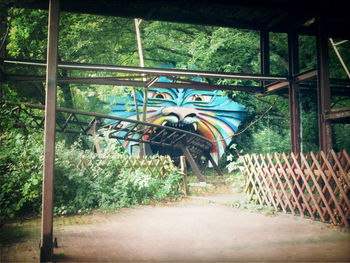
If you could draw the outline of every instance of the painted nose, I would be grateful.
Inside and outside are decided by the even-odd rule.
[[[197,115],[197,111],[193,108],[185,107],[164,107],[162,110],[162,114],[166,116],[167,115],[175,115],[178,117],[179,121],[179,122],[184,120],[187,117],[194,117]]]

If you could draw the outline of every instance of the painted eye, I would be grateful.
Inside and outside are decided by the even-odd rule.
[[[153,96],[153,98],[164,99],[166,98],[165,94],[163,93],[155,93]]]
[[[194,96],[193,101],[203,101],[203,97],[201,96]]]
[[[190,101],[199,102],[209,102],[211,100],[212,96],[208,95],[194,95],[189,98]]]
[[[150,91],[148,92],[148,96],[149,98],[158,99],[171,99],[171,95],[165,92],[158,92],[154,91]]]

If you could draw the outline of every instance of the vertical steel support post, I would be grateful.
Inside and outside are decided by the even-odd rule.
[[[260,33],[260,64],[261,74],[265,75],[269,75],[270,73],[270,62],[269,43],[269,32],[265,30],[261,30]],[[265,84],[264,81],[261,81],[261,84],[262,88]]]
[[[289,88],[289,100],[290,122],[291,150],[295,155],[299,155],[301,151],[301,138],[300,134],[301,128],[300,113],[299,88],[299,84],[295,82],[294,76],[299,73],[299,48],[298,35],[294,27],[288,33],[288,44],[289,66],[289,75],[290,79]]]
[[[328,111],[330,111],[331,101],[330,83],[329,74],[329,55],[328,38],[327,33],[325,27],[325,16],[319,15],[317,18],[317,34],[316,38],[317,50],[317,62],[318,78],[317,87],[318,109],[319,136],[319,146],[320,150],[326,153],[330,152],[332,148],[332,132],[331,125],[330,121],[326,120],[325,116]]]
[[[48,36],[47,51],[46,89],[45,115],[44,146],[44,158],[43,179],[42,202],[42,215],[41,236],[40,259],[41,262],[53,261],[53,202],[54,180],[55,141],[56,117],[57,82],[57,69],[58,47],[59,10],[59,0],[49,0]]]

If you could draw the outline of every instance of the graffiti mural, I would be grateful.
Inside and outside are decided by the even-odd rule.
[[[240,122],[244,119],[246,112],[245,107],[222,95],[221,91],[200,90],[188,89],[179,89],[173,88],[169,89],[163,88],[149,88],[148,94],[147,113],[147,121],[155,124],[173,127],[185,130],[199,134],[215,142],[214,146],[211,150],[211,154],[216,161],[221,157],[224,152],[225,148],[230,142],[231,138],[238,129]],[[134,99],[131,92],[124,94],[122,97],[112,98],[111,115],[127,118],[136,119],[136,115]],[[168,153],[169,149],[160,149],[155,147],[151,148],[148,146],[149,153],[155,153],[177,155],[177,153]],[[139,111],[142,111],[143,101],[143,93],[137,92],[137,100]],[[133,144],[132,142],[124,141],[123,145],[131,154]]]

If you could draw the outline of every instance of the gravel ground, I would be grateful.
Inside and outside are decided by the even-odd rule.
[[[266,215],[245,210],[233,208],[227,205],[231,199],[236,200],[242,196],[225,194],[221,195],[191,198],[178,202],[152,206],[122,209],[114,213],[98,213],[82,216],[63,217],[55,218],[54,227],[54,235],[58,241],[58,247],[54,251],[57,262],[209,262],[350,262],[350,234],[336,227],[302,218],[284,214]],[[1,245],[1,262],[26,262],[31,261],[38,262],[39,256],[38,244],[40,239],[40,219],[22,222],[24,235],[19,241],[11,243],[5,243]]]

